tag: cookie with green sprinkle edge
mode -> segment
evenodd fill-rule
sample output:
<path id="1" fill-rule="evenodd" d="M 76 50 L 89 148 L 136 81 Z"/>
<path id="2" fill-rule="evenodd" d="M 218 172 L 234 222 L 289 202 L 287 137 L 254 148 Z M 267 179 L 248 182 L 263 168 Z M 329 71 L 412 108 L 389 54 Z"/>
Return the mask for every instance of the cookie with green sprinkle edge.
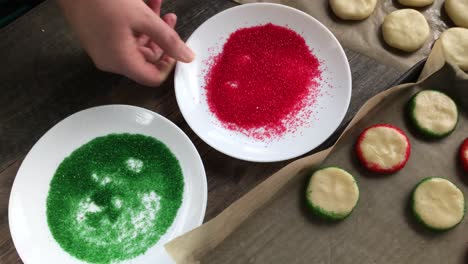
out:
<path id="1" fill-rule="evenodd" d="M 346 171 L 338 167 L 325 167 L 314 172 L 310 178 L 309 181 L 306 192 L 306 200 L 309 207 L 315 215 L 327 220 L 331 220 L 335 221 L 344 219 L 350 215 L 358 203 L 359 197 L 359 188 L 353 176 Z M 346 193 L 336 193 L 337 189 Z"/>
<path id="2" fill-rule="evenodd" d="M 430 230 L 439 232 L 449 230 L 454 228 L 463 220 L 466 210 L 464 196 L 459 188 L 447 179 L 439 177 L 429 177 L 420 181 L 415 187 L 411 196 L 412 212 L 417 221 Z M 451 204 L 453 205 L 450 209 L 451 216 L 447 215 L 447 204 Z M 451 194 L 447 198 L 444 194 Z"/>
<path id="3" fill-rule="evenodd" d="M 462 144 L 460 150 L 459 157 L 460 155 L 460 160 L 464 169 L 465 172 L 468 173 L 468 138 L 466 138 Z"/>
<path id="4" fill-rule="evenodd" d="M 458 123 L 459 117 L 458 109 L 456 103 L 448 96 L 444 93 L 436 90 L 424 90 L 415 94 L 409 101 L 408 110 L 409 119 L 416 130 L 426 137 L 436 139 L 444 138 L 452 133 L 455 129 Z"/>

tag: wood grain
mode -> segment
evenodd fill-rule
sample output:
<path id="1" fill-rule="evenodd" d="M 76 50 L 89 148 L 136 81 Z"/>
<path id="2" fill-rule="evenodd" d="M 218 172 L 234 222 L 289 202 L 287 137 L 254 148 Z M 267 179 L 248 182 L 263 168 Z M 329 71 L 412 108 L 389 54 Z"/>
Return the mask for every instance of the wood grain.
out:
<path id="1" fill-rule="evenodd" d="M 8 227 L 8 199 L 14 178 L 21 161 L 33 145 L 45 132 L 62 119 L 78 111 L 94 106 L 108 104 L 125 104 L 134 105 L 150 109 L 166 117 L 176 124 L 191 138 L 203 159 L 208 179 L 208 204 L 205 221 L 210 219 L 288 162 L 268 163 L 252 163 L 231 158 L 211 148 L 197 137 L 184 120 L 177 106 L 175 98 L 172 78 L 159 88 L 143 87 L 123 77 L 98 71 L 81 48 L 63 19 L 54 1 L 49 0 L 8 26 L 0 30 L 0 106 L 0 263 L 22 263 L 17 254 L 11 239 Z M 377 62 L 365 56 L 346 50 L 352 71 L 353 81 L 353 91 L 351 105 L 343 124 L 347 122 L 368 98 L 387 87 L 401 72 Z M 236 4 L 227 0 L 174 0 L 165 2 L 163 12 L 174 12 L 179 16 L 177 30 L 185 40 L 203 21 L 215 14 Z M 318 149 L 331 143 L 333 137 Z"/>

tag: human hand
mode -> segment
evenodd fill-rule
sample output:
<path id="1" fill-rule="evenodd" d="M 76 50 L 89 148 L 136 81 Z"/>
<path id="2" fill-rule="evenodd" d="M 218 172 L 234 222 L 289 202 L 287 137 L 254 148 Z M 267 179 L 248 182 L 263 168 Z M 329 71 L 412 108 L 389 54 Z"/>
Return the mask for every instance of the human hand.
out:
<path id="1" fill-rule="evenodd" d="M 147 4 L 142 0 L 58 0 L 66 18 L 74 29 L 82 45 L 98 68 L 105 71 L 121 74 L 141 84 L 149 86 L 158 86 L 166 79 L 173 68 L 176 61 L 189 62 L 194 59 L 194 54 L 185 44 L 174 30 L 177 19 L 176 14 L 170 13 L 160 17 L 161 4 L 162 0 L 149 0 Z"/>

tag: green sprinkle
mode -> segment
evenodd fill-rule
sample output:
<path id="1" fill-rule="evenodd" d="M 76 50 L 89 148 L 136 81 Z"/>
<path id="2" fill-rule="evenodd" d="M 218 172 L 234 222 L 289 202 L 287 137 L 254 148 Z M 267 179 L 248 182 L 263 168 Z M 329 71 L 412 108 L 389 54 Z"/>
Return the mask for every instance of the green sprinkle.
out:
<path id="1" fill-rule="evenodd" d="M 182 171 L 177 159 L 163 143 L 151 137 L 135 134 L 112 134 L 96 138 L 76 150 L 61 162 L 52 179 L 47 200 L 47 219 L 52 235 L 61 247 L 71 255 L 81 260 L 92 263 L 111 263 L 133 258 L 142 254 L 155 244 L 171 225 L 182 202 L 184 186 Z"/>

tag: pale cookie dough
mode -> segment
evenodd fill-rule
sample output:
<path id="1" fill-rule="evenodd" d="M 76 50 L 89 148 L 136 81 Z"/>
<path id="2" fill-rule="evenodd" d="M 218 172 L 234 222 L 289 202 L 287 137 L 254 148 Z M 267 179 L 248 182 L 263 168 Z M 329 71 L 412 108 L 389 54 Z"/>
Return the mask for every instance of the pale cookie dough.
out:
<path id="1" fill-rule="evenodd" d="M 340 18 L 346 20 L 361 20 L 365 19 L 370 16 L 373 12 L 375 8 L 377 0 L 330 0 L 329 3 L 334 13 Z"/>
<path id="2" fill-rule="evenodd" d="M 417 219 L 430 229 L 439 230 L 447 230 L 453 228 L 462 221 L 465 213 L 465 203 L 463 193 L 454 184 L 447 180 L 442 178 L 426 178 L 417 185 L 412 196 L 412 203 L 413 212 Z"/>
<path id="3" fill-rule="evenodd" d="M 463 27 L 468 28 L 468 1 L 466 0 L 446 0 L 444 5 L 446 11 L 448 15 L 454 23 L 456 25 L 460 27 Z"/>
<path id="4" fill-rule="evenodd" d="M 403 168 L 409 158 L 410 152 L 410 144 L 409 140 L 403 131 L 391 125 L 385 124 L 380 124 L 368 128 L 363 132 L 361 134 L 356 145 L 356 151 L 359 159 L 363 166 L 372 171 L 382 173 L 393 173 Z"/>
<path id="5" fill-rule="evenodd" d="M 454 101 L 448 96 L 441 92 L 434 90 L 423 90 L 411 98 L 409 110 L 410 118 L 415 128 L 419 130 L 424 135 L 435 138 L 441 138 L 447 136 L 454 131 L 458 122 L 458 110 Z"/>
<path id="6" fill-rule="evenodd" d="M 408 52 L 412 52 L 417 50 L 422 47 L 430 35 L 430 28 L 425 17 L 418 11 L 411 9 L 401 9 L 391 13 L 385 17 L 382 27 L 383 37 L 385 41 L 389 46 Z"/>
<path id="7" fill-rule="evenodd" d="M 443 33 L 440 38 L 441 43 L 443 51 L 447 61 L 459 66 L 463 71 L 468 71 L 468 29 L 462 28 L 450 28 Z M 468 13 L 466 13 L 467 18 L 468 17 Z"/>
<path id="8" fill-rule="evenodd" d="M 358 186 L 352 175 L 340 168 L 334 167 L 328 167 L 316 171 L 311 177 L 306 192 L 306 199 L 313 212 L 324 218 L 332 220 L 338 220 L 343 219 L 350 215 L 359 200 L 359 191 Z"/>
<path id="9" fill-rule="evenodd" d="M 403 5 L 413 7 L 422 7 L 430 5 L 435 1 L 433 0 L 399 0 L 398 2 Z"/>

